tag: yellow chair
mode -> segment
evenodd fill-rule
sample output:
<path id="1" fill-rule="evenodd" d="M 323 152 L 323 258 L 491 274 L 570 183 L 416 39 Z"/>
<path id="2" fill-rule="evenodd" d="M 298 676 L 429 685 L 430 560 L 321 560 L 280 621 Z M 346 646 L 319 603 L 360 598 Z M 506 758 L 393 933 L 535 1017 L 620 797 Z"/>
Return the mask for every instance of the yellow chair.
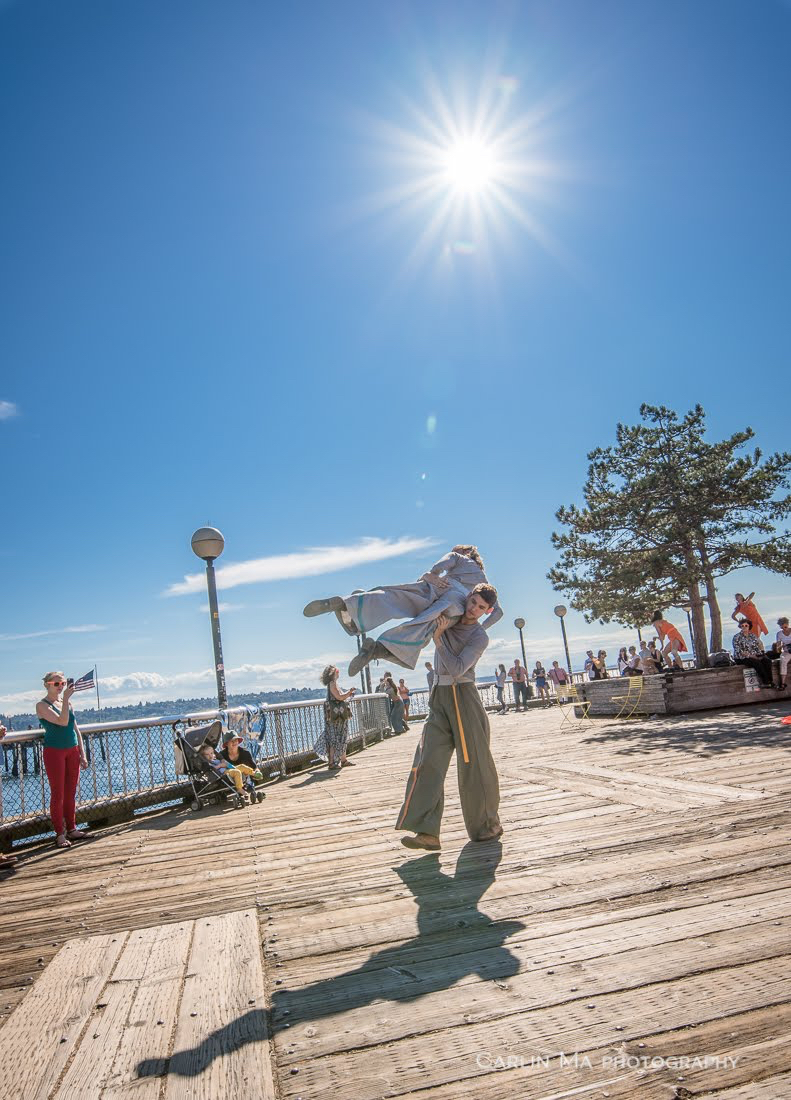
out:
<path id="1" fill-rule="evenodd" d="M 563 717 L 559 728 L 561 732 L 564 728 L 573 729 L 579 729 L 583 727 L 585 722 L 590 722 L 589 710 L 592 703 L 583 697 L 576 684 L 570 684 L 563 699 L 558 694 L 558 703 Z"/>
<path id="2" fill-rule="evenodd" d="M 621 702 L 621 709 L 613 716 L 613 720 L 627 720 L 633 717 L 637 708 L 642 700 L 644 687 L 644 676 L 629 676 L 626 693 L 612 696 L 613 703 Z"/>

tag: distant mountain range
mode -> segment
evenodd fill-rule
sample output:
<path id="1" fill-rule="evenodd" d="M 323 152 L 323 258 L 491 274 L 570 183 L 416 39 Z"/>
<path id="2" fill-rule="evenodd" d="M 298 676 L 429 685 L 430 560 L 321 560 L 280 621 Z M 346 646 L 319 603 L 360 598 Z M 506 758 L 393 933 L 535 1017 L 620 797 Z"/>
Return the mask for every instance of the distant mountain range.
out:
<path id="1" fill-rule="evenodd" d="M 121 707 L 103 706 L 98 713 L 96 708 L 74 709 L 79 723 L 87 725 L 100 722 L 115 722 L 167 715 L 182 714 L 216 709 L 216 699 L 211 697 L 142 702 Z M 229 696 L 229 707 L 244 705 L 257 705 L 261 703 L 282 703 L 321 698 L 325 695 L 325 688 L 304 688 L 258 693 L 239 694 Z M 25 729 L 29 726 L 38 727 L 39 723 L 35 713 L 10 716 L 0 715 L 0 724 L 5 725 L 9 731 Z"/>

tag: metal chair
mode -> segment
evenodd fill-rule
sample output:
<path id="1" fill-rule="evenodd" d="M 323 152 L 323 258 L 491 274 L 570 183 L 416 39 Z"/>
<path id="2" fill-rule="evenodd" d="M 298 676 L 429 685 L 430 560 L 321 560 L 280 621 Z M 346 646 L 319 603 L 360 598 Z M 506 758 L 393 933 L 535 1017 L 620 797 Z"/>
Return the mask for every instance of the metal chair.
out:
<path id="1" fill-rule="evenodd" d="M 592 703 L 579 692 L 577 685 L 570 684 L 563 699 L 558 695 L 558 703 L 563 717 L 559 728 L 562 732 L 564 728 L 573 729 L 579 729 L 583 727 L 585 722 L 590 722 L 589 710 Z"/>
<path id="2" fill-rule="evenodd" d="M 621 701 L 621 709 L 613 716 L 613 720 L 621 720 L 625 721 L 632 718 L 642 699 L 645 679 L 643 675 L 626 677 L 628 684 L 626 693 L 612 696 L 613 703 Z"/>

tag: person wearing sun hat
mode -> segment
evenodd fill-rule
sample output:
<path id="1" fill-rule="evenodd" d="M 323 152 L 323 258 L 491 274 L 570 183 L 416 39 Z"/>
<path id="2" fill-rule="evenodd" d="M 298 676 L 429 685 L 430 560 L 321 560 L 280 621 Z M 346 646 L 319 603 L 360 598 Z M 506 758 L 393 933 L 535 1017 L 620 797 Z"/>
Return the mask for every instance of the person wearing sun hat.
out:
<path id="1" fill-rule="evenodd" d="M 253 773 L 249 778 L 254 781 L 263 781 L 263 776 L 256 764 L 250 752 L 242 745 L 239 736 L 232 730 L 226 730 L 223 736 L 223 746 L 220 754 L 222 758 L 234 767 L 242 765 L 251 769 Z M 259 792 L 260 797 L 263 797 L 263 792 Z"/>

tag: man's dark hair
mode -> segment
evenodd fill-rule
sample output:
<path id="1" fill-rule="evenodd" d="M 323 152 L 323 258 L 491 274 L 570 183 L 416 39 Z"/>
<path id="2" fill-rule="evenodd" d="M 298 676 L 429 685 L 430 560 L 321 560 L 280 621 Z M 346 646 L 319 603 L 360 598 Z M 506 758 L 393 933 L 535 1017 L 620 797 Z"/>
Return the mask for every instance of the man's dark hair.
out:
<path id="1" fill-rule="evenodd" d="M 494 606 L 497 602 L 498 596 L 496 588 L 488 583 L 480 583 L 472 589 L 471 595 L 479 595 L 484 599 L 490 608 Z"/>
<path id="2" fill-rule="evenodd" d="M 753 625 L 752 621 L 746 618 L 742 618 L 744 619 L 739 620 L 738 624 L 739 628 L 746 624 L 752 629 Z"/>

